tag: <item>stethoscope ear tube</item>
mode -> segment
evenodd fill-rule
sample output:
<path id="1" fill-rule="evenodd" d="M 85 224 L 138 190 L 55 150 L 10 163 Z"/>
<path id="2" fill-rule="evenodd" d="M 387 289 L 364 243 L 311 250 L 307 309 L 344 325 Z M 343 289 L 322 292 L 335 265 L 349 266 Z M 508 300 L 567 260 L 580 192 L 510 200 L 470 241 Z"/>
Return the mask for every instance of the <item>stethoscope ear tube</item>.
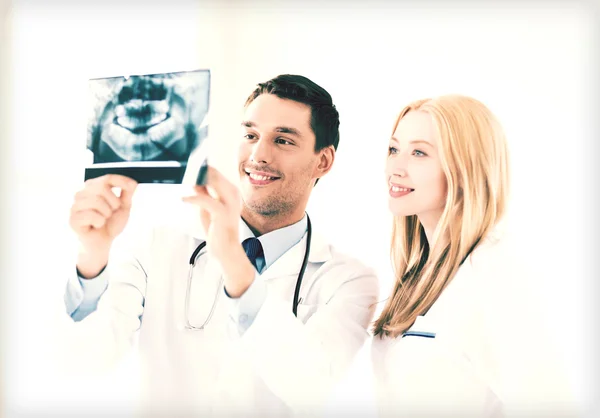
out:
<path id="1" fill-rule="evenodd" d="M 310 219 L 307 214 L 307 240 L 305 253 L 301 269 L 299 273 L 298 278 L 296 284 L 293 302 L 293 313 L 297 318 L 297 307 L 299 303 L 299 296 L 301 285 L 305 270 L 307 266 L 309 254 L 310 253 L 311 235 L 312 230 L 311 225 Z"/>
<path id="2" fill-rule="evenodd" d="M 202 241 L 193 252 L 190 258 L 189 264 L 193 266 L 195 263 L 196 258 L 201 250 L 207 245 L 207 242 L 206 241 Z"/>

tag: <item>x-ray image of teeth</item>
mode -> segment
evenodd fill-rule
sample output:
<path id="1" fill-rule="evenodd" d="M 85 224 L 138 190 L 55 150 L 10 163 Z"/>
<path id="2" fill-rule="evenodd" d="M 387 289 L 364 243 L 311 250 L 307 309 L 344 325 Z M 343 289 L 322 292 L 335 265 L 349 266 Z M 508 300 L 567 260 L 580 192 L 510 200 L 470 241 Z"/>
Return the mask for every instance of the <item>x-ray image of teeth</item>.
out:
<path id="1" fill-rule="evenodd" d="M 107 173 L 115 173 L 129 176 L 142 183 L 181 183 L 191 155 L 202 143 L 208 135 L 207 115 L 209 110 L 210 70 L 195 71 L 103 78 L 89 80 L 90 104 L 88 122 L 87 149 L 93 153 L 93 164 L 86 169 L 86 179 L 100 176 Z"/>

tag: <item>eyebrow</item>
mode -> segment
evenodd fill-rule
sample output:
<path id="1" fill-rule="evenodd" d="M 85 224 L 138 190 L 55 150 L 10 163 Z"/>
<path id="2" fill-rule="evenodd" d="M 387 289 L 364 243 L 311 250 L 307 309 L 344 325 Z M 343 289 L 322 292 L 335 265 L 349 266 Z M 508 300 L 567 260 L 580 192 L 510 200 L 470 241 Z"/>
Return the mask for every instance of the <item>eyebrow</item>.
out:
<path id="1" fill-rule="evenodd" d="M 279 126 L 274 128 L 275 133 L 276 132 L 288 134 L 300 137 L 302 136 L 300 132 L 296 129 L 291 127 Z M 255 128 L 257 127 L 256 123 L 255 123 L 251 121 L 244 121 L 240 124 L 244 127 L 251 128 Z"/>
<path id="2" fill-rule="evenodd" d="M 416 139 L 409 142 L 409 144 L 415 144 L 420 143 L 425 144 L 430 146 L 434 146 L 431 143 L 425 140 L 420 139 Z M 392 140 L 398 143 L 400 142 L 396 137 L 392 136 L 391 139 Z"/>

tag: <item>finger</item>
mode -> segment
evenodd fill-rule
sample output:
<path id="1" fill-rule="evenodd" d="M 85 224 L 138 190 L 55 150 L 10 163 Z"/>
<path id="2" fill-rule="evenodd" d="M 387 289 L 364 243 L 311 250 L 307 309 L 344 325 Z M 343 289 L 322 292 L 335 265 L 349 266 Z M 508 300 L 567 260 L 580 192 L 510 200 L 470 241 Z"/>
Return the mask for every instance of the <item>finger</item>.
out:
<path id="1" fill-rule="evenodd" d="M 119 201 L 119 206 L 123 205 L 124 207 L 129 208 L 131 205 L 132 197 L 138 184 L 136 181 L 128 177 L 116 174 L 108 174 L 94 179 L 88 180 L 89 187 L 93 189 L 100 190 L 104 193 L 111 204 L 115 203 L 117 202 L 106 194 L 107 191 L 116 196 L 112 189 L 117 188 L 121 190 L 120 197 L 118 197 Z"/>
<path id="2" fill-rule="evenodd" d="M 194 204 L 209 212 L 210 214 L 214 216 L 219 214 L 225 212 L 225 207 L 223 203 L 210 196 L 205 186 L 198 186 L 200 187 L 195 187 L 196 195 L 183 197 L 182 199 L 184 202 Z"/>
<path id="3" fill-rule="evenodd" d="M 133 182 L 135 183 L 133 184 L 127 188 L 125 188 L 121 189 L 120 202 L 123 208 L 129 209 L 132 206 L 133 196 L 137 187 L 137 183 Z"/>
<path id="4" fill-rule="evenodd" d="M 207 182 L 207 186 L 211 187 L 217 194 L 220 199 L 226 204 L 237 204 L 238 194 L 238 190 L 236 186 L 232 183 L 221 173 L 215 168 L 209 165 L 207 175 L 208 179 Z"/>
<path id="5" fill-rule="evenodd" d="M 100 196 L 108 203 L 113 210 L 117 210 L 122 207 L 122 202 L 113 189 L 109 184 L 99 182 L 95 183 L 87 183 L 84 188 L 76 193 L 75 197 L 75 201 L 83 200 L 88 199 L 91 197 Z"/>
<path id="6" fill-rule="evenodd" d="M 130 178 L 122 175 L 114 174 L 107 174 L 97 178 L 91 179 L 86 182 L 91 185 L 108 186 L 109 188 L 116 187 L 123 189 L 131 190 L 137 186 L 137 182 Z"/>
<path id="7" fill-rule="evenodd" d="M 124 206 L 122 200 L 116 190 L 120 190 L 120 195 L 123 196 L 123 189 L 118 189 L 107 185 L 102 189 L 98 192 L 103 196 L 113 209 L 114 210 L 118 210 Z"/>
<path id="8" fill-rule="evenodd" d="M 200 214 L 201 222 L 205 232 L 208 233 L 210 226 L 211 222 L 211 218 L 210 213 L 206 210 L 202 208 L 200 208 Z"/>
<path id="9" fill-rule="evenodd" d="M 76 200 L 72 207 L 71 212 L 73 214 L 83 211 L 90 210 L 94 210 L 100 213 L 104 216 L 108 218 L 113 214 L 114 210 L 103 196 L 99 195 L 94 195 L 88 196 Z"/>
<path id="10" fill-rule="evenodd" d="M 94 210 L 85 210 L 73 214 L 70 218 L 70 224 L 73 229 L 77 231 L 85 232 L 92 227 L 98 229 L 103 227 L 106 223 L 106 218 L 100 213 Z"/>
<path id="11" fill-rule="evenodd" d="M 93 227 L 94 228 L 100 228 L 104 226 L 106 222 L 106 218 L 100 213 L 96 211 L 92 210 L 78 212 L 72 215 L 70 219 L 70 224 L 74 229 L 83 231 L 88 230 Z"/>

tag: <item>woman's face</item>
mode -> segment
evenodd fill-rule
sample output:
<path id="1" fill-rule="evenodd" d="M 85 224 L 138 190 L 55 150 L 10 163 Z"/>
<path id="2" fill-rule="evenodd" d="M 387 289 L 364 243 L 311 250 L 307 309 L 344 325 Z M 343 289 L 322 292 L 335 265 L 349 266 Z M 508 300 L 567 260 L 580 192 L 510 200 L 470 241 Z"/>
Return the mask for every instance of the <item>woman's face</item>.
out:
<path id="1" fill-rule="evenodd" d="M 385 172 L 389 191 L 389 207 L 394 216 L 408 216 L 417 215 L 426 230 L 435 228 L 446 204 L 447 188 L 447 181 L 441 166 L 439 151 L 440 140 L 430 115 L 421 111 L 409 111 L 399 122 L 395 131 L 390 140 Z"/>

